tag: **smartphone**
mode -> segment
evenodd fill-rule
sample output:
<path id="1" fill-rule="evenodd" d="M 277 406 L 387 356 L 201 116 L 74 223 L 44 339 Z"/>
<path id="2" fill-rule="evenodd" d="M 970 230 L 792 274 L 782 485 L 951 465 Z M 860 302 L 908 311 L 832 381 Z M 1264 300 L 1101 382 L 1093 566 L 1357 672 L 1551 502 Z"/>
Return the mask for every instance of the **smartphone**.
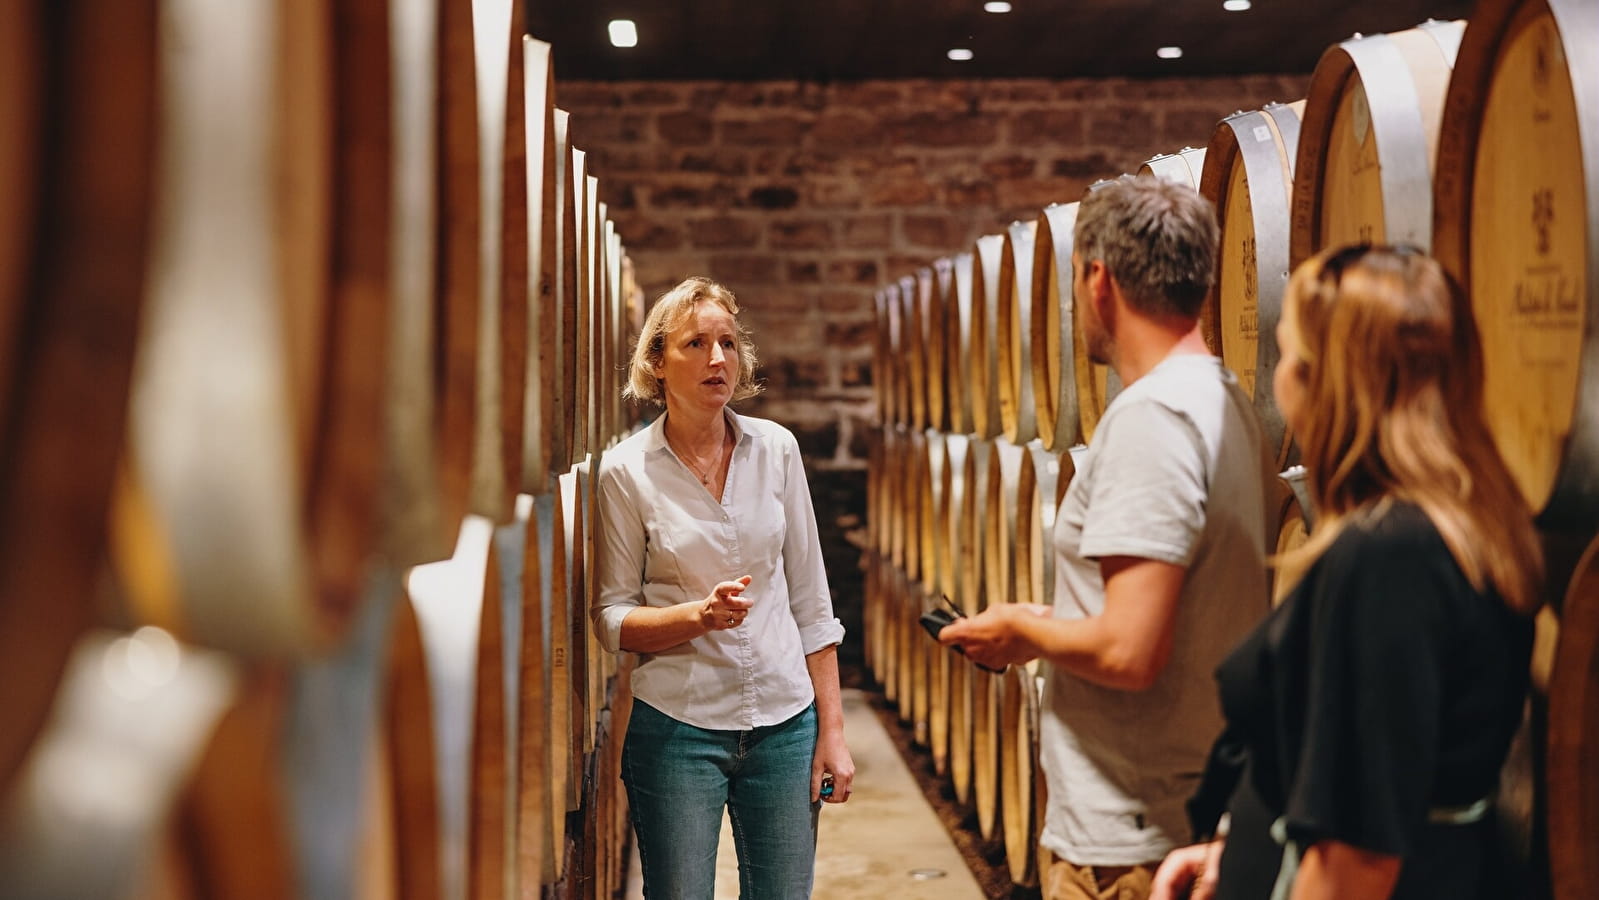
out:
<path id="1" fill-rule="evenodd" d="M 966 616 L 942 593 L 938 596 L 945 608 L 934 608 L 925 612 L 918 618 L 923 628 L 937 641 L 943 628 Z M 974 661 L 978 668 L 994 673 L 1002 673 L 1004 668 L 993 668 Z M 961 646 L 953 645 L 951 649 L 964 656 L 965 652 Z"/>

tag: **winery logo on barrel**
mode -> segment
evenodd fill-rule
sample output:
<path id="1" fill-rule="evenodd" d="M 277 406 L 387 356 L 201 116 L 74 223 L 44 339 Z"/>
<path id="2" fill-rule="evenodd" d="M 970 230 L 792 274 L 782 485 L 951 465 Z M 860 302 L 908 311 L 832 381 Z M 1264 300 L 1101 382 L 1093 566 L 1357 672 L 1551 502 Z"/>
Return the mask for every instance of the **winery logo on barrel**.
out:
<path id="1" fill-rule="evenodd" d="M 1258 297 L 1258 283 L 1256 238 L 1252 235 L 1244 239 L 1242 244 L 1243 270 L 1245 282 L 1245 297 L 1252 299 Z"/>
<path id="2" fill-rule="evenodd" d="M 1551 231 L 1555 216 L 1553 190 L 1545 188 L 1534 192 L 1532 199 L 1532 223 L 1537 235 L 1537 252 L 1541 255 L 1548 255 L 1551 249 Z"/>
<path id="3" fill-rule="evenodd" d="M 1548 28 L 1541 29 L 1535 44 L 1532 75 L 1534 87 L 1540 94 L 1546 93 L 1550 82 L 1551 68 L 1550 60 L 1552 35 Z"/>

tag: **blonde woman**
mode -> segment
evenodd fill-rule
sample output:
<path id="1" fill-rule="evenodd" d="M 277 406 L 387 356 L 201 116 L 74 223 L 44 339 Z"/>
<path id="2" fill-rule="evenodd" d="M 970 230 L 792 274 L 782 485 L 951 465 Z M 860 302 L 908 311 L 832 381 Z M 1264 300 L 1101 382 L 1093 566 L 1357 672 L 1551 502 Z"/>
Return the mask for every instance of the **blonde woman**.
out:
<path id="1" fill-rule="evenodd" d="M 1505 753 L 1522 713 L 1541 559 L 1530 516 L 1483 422 L 1481 352 L 1467 302 L 1435 262 L 1411 250 L 1361 245 L 1322 253 L 1303 264 L 1290 280 L 1276 337 L 1282 352 L 1273 383 L 1277 400 L 1301 447 L 1318 514 L 1309 542 L 1283 564 L 1297 583 L 1284 602 L 1216 670 L 1227 727 L 1190 809 L 1196 833 L 1208 836 L 1230 821 L 1224 839 L 1173 851 L 1157 874 L 1154 897 L 1249 898 L 1464 898 L 1496 896 L 1490 800 Z"/>
<path id="2" fill-rule="evenodd" d="M 854 767 L 844 739 L 836 650 L 844 629 L 834 616 L 810 497 L 797 441 L 776 423 L 735 414 L 726 405 L 756 393 L 754 347 L 738 321 L 735 295 L 710 279 L 690 278 L 657 300 L 635 345 L 625 396 L 665 406 L 665 415 L 605 454 L 599 485 L 599 591 L 590 618 L 604 648 L 640 654 L 632 680 L 635 703 L 624 742 L 622 772 L 638 844 L 646 898 L 712 898 L 718 840 L 724 809 L 731 813 L 743 897 L 804 898 L 811 893 L 819 802 L 845 802 L 851 793 Z"/>

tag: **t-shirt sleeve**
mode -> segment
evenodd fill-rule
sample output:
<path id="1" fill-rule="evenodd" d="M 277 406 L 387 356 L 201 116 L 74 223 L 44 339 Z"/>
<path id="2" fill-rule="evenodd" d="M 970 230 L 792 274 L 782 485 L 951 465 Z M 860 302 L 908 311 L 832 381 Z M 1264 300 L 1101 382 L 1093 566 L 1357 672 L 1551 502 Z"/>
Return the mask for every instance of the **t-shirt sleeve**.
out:
<path id="1" fill-rule="evenodd" d="M 1089 485 L 1088 515 L 1084 523 L 1079 553 L 1086 557 L 1130 556 L 1189 566 L 1205 524 L 1208 477 L 1203 439 L 1190 419 L 1158 402 L 1148 399 L 1117 409 L 1101 424 L 1103 444 L 1097 445 Z"/>
<path id="2" fill-rule="evenodd" d="M 1318 567 L 1322 575 L 1306 598 L 1313 602 L 1303 709 L 1304 725 L 1285 810 L 1287 830 L 1304 848 L 1326 838 L 1382 854 L 1406 855 L 1426 817 L 1436 769 L 1441 687 L 1439 617 L 1447 587 L 1435 573 L 1426 550 L 1409 541 L 1367 534 L 1360 541 L 1336 542 Z"/>

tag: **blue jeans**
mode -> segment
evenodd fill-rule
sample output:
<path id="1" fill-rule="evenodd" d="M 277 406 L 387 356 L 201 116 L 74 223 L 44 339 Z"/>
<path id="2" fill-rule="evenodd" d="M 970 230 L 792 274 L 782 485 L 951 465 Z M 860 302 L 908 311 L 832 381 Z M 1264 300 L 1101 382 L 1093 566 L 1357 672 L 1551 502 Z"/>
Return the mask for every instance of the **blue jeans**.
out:
<path id="1" fill-rule="evenodd" d="M 738 856 L 741 900 L 790 900 L 811 896 L 819 805 L 810 802 L 810 774 L 817 732 L 814 704 L 783 723 L 742 731 L 706 730 L 682 723 L 644 703 L 635 700 L 624 743 L 622 764 L 647 900 L 711 900 L 714 890 L 716 857 L 724 807 L 729 811 Z"/>

